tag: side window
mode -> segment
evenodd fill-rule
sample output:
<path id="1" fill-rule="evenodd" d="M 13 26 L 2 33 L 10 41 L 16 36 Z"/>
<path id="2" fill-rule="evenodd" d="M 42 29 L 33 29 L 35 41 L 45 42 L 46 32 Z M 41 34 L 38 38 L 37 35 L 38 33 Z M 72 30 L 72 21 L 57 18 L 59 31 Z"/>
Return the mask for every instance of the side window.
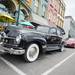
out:
<path id="1" fill-rule="evenodd" d="M 60 36 L 61 36 L 61 32 L 58 28 L 57 30 L 57 35 Z"/>
<path id="2" fill-rule="evenodd" d="M 43 26 L 39 26 L 38 25 L 37 30 L 41 32 L 48 33 L 49 29 L 49 27 Z"/>
<path id="3" fill-rule="evenodd" d="M 51 34 L 57 34 L 56 31 L 57 33 L 56 28 L 51 28 L 49 32 Z"/>

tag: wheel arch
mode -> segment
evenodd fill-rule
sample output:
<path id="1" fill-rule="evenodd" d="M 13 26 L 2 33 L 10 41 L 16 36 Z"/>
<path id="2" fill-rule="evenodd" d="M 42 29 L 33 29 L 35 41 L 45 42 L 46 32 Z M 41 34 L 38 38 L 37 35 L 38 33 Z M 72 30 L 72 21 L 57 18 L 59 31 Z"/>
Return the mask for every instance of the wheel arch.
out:
<path id="1" fill-rule="evenodd" d="M 47 44 L 43 41 L 37 40 L 33 40 L 35 41 L 31 41 L 27 43 L 30 44 L 34 43 L 38 45 L 41 53 L 43 51 L 43 47 L 42 46 Z"/>
<path id="2" fill-rule="evenodd" d="M 25 49 L 31 44 L 34 43 L 38 45 L 41 52 L 43 50 L 42 46 L 45 45 L 46 45 L 46 41 L 44 40 L 38 39 L 40 40 L 36 39 L 35 40 L 25 41 L 26 40 L 21 40 L 21 42 L 19 46 Z"/>

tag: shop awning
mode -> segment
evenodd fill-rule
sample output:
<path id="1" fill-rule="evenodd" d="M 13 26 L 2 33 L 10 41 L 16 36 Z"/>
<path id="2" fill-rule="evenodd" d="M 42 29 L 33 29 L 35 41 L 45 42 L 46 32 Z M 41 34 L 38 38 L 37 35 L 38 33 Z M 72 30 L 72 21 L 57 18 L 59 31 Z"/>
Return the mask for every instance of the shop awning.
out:
<path id="1" fill-rule="evenodd" d="M 28 22 L 20 22 L 19 24 L 23 25 L 24 26 L 33 26 L 32 23 L 31 23 L 27 21 Z"/>
<path id="2" fill-rule="evenodd" d="M 0 14 L 0 22 L 3 22 L 12 23 L 17 21 L 8 14 L 3 12 L 1 13 Z"/>

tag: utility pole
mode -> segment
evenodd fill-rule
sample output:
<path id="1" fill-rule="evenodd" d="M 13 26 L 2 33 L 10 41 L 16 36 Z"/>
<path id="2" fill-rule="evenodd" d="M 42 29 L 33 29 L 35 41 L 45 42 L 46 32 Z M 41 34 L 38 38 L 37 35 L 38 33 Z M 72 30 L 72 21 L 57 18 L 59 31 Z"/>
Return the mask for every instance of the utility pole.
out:
<path id="1" fill-rule="evenodd" d="M 20 0 L 19 1 L 18 12 L 17 20 L 16 24 L 18 27 L 19 21 L 20 11 L 20 7 L 21 3 Z"/>
<path id="2" fill-rule="evenodd" d="M 18 12 L 17 20 L 16 24 L 18 27 L 20 15 L 20 9 L 21 3 L 22 1 L 23 5 L 25 5 L 23 2 L 23 1 L 26 2 L 26 0 L 19 0 Z"/>

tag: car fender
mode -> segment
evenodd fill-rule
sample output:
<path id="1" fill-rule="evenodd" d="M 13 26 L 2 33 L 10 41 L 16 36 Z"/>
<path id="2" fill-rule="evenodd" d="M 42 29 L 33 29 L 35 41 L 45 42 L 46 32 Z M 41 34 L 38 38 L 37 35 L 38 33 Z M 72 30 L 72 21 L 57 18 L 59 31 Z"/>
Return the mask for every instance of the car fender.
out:
<path id="1" fill-rule="evenodd" d="M 46 46 L 47 44 L 46 39 L 42 37 L 25 37 L 24 39 L 23 37 L 21 44 L 22 42 L 24 47 L 32 43 L 35 43 L 42 47 L 42 48 Z"/>

